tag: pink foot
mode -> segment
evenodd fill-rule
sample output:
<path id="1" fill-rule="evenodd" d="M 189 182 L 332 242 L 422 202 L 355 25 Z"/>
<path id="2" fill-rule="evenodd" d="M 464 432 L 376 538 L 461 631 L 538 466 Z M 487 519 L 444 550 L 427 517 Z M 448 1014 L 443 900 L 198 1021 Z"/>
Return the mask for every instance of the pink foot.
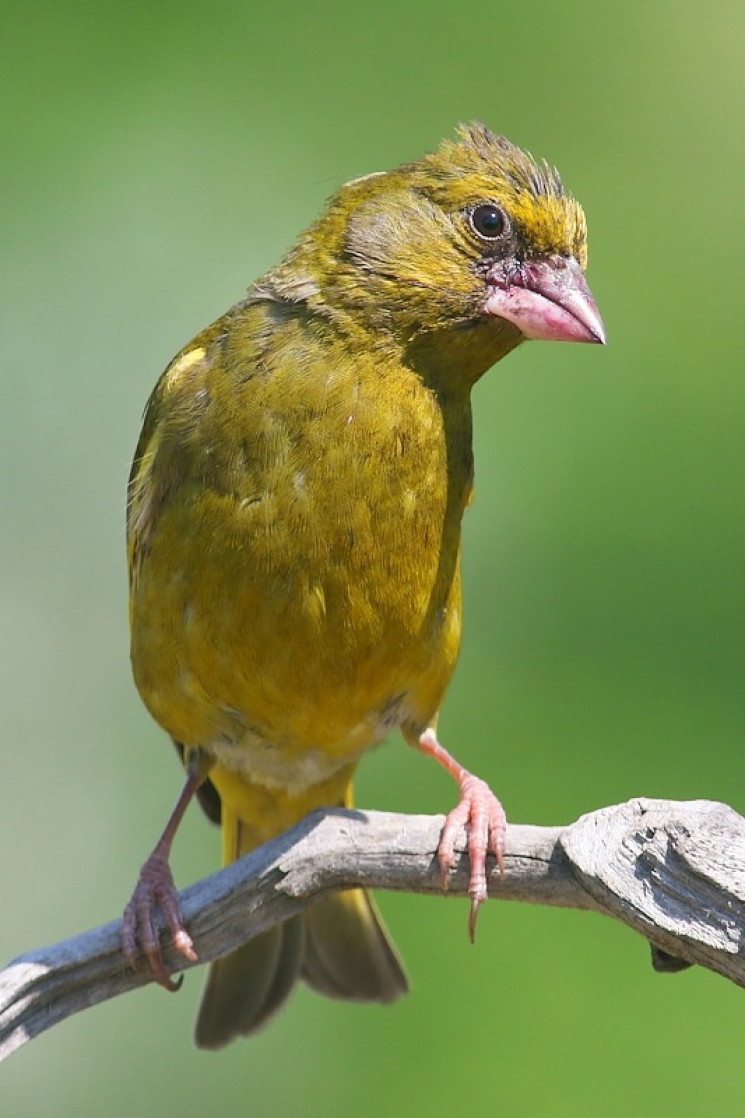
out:
<path id="1" fill-rule="evenodd" d="M 440 762 L 458 781 L 460 788 L 459 803 L 447 814 L 438 847 L 437 855 L 444 889 L 447 888 L 447 877 L 455 862 L 455 842 L 463 826 L 468 828 L 468 851 L 470 863 L 469 895 L 471 902 L 469 921 L 469 936 L 474 941 L 478 909 L 487 898 L 486 859 L 488 854 L 495 856 L 500 872 L 504 872 L 506 817 L 503 807 L 486 782 L 461 767 L 439 743 L 432 729 L 421 735 L 418 745 L 421 750 Z"/>
<path id="2" fill-rule="evenodd" d="M 173 947 L 192 962 L 198 959 L 191 938 L 185 930 L 177 894 L 167 859 L 156 850 L 142 867 L 133 895 L 124 912 L 121 939 L 123 953 L 130 966 L 137 970 L 140 953 L 144 954 L 153 977 L 163 987 L 172 991 L 178 990 L 182 983 L 173 981 L 164 965 L 155 919 L 156 912 L 159 908 L 167 921 Z"/>

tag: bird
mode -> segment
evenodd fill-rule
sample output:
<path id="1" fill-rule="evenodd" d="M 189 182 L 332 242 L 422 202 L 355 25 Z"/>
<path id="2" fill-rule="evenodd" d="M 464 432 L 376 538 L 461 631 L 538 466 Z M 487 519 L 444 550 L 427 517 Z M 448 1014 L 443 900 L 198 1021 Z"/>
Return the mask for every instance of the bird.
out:
<path id="1" fill-rule="evenodd" d="M 190 961 L 198 957 L 182 916 L 168 860 L 179 822 L 194 796 L 222 830 L 224 864 L 232 862 L 319 808 L 352 805 L 352 776 L 361 757 L 397 729 L 405 742 L 441 763 L 459 784 L 459 802 L 446 816 L 437 854 L 444 886 L 454 864 L 456 844 L 465 826 L 469 861 L 470 932 L 487 893 L 487 857 L 504 869 L 506 818 L 501 804 L 487 783 L 462 766 L 437 738 L 437 718 L 457 660 L 461 636 L 461 521 L 473 493 L 471 389 L 485 372 L 527 339 L 605 343 L 604 326 L 585 277 L 587 245 L 585 214 L 552 166 L 474 121 L 418 160 L 345 183 L 278 264 L 253 283 L 240 301 L 186 345 L 166 368 L 148 401 L 128 485 L 127 520 L 132 668 L 136 685 L 149 712 L 175 743 L 187 773 L 181 796 L 139 877 L 121 926 L 123 956 L 168 989 L 178 988 L 164 964 L 159 935 L 161 917 L 172 946 Z M 325 996 L 389 1004 L 407 991 L 407 974 L 370 894 L 359 888 L 320 897 L 303 912 L 212 963 L 196 1025 L 196 1045 L 210 1050 L 259 1030 L 283 1004 L 298 979 Z"/>

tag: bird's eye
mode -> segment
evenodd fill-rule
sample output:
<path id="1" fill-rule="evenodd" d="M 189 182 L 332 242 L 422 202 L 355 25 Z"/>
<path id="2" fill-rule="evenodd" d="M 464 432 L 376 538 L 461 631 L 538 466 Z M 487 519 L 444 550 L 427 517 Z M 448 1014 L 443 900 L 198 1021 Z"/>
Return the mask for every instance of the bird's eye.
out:
<path id="1" fill-rule="evenodd" d="M 491 203 L 487 203 L 476 206 L 470 213 L 470 222 L 474 230 L 479 236 L 488 240 L 493 240 L 502 236 L 507 228 L 507 219 L 501 210 Z"/>

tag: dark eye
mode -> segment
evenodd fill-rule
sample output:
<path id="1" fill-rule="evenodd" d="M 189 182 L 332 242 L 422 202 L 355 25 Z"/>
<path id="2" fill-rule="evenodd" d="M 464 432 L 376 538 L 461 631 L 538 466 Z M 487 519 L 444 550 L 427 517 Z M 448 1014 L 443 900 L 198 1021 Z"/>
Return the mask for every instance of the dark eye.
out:
<path id="1" fill-rule="evenodd" d="M 491 240 L 501 237 L 507 228 L 507 220 L 502 211 L 493 204 L 487 203 L 476 206 L 470 213 L 470 222 L 475 232 L 480 236 L 486 239 Z"/>

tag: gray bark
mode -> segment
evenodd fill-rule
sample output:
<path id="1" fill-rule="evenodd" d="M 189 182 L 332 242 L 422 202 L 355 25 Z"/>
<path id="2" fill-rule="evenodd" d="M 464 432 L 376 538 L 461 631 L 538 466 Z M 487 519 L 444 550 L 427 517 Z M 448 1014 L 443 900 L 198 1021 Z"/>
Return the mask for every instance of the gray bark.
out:
<path id="1" fill-rule="evenodd" d="M 716 971 L 742 987 L 745 983 L 745 820 L 726 805 L 705 801 L 680 802 L 639 799 L 593 812 L 566 827 L 508 826 L 504 876 L 493 866 L 489 877 L 489 897 L 595 911 L 618 919 L 651 941 L 656 969 L 673 971 L 694 963 Z M 419 893 L 442 893 L 435 854 L 443 817 L 413 816 L 339 809 L 313 813 L 290 831 L 180 894 L 184 917 L 200 957 L 193 965 L 166 946 L 165 961 L 173 973 L 223 956 L 258 933 L 296 913 L 325 891 L 356 886 Z M 0 1059 L 48 1028 L 76 1012 L 152 981 L 146 972 L 129 970 L 118 948 L 121 921 L 115 922 L 13 960 L 0 974 Z M 468 866 L 461 842 L 458 861 L 448 883 L 448 895 L 467 896 Z"/>

